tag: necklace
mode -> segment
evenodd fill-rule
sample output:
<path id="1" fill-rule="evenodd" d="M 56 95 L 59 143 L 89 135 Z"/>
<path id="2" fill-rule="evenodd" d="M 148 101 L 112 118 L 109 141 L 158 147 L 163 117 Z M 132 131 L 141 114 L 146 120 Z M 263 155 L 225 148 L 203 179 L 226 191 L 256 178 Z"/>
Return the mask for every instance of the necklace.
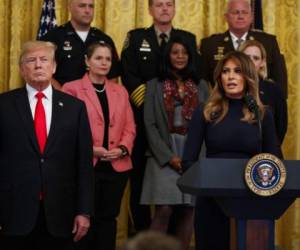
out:
<path id="1" fill-rule="evenodd" d="M 105 86 L 104 84 L 103 89 L 99 90 L 96 88 L 94 88 L 96 92 L 101 93 L 105 91 Z"/>

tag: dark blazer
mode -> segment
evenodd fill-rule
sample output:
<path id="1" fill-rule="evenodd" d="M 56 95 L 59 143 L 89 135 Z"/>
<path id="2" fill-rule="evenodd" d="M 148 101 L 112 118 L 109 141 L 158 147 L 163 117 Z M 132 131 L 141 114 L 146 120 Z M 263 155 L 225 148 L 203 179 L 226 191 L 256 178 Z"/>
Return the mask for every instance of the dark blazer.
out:
<path id="1" fill-rule="evenodd" d="M 268 77 L 274 80 L 279 85 L 284 97 L 287 98 L 287 75 L 285 62 L 284 57 L 281 53 L 275 36 L 261 31 L 256 31 L 252 30 L 248 31 L 247 40 L 256 40 L 263 44 L 265 48 L 267 53 L 267 57 Z M 201 40 L 200 49 L 201 58 L 202 63 L 201 68 L 203 77 L 213 85 L 213 73 L 216 65 L 219 60 L 227 53 L 234 50 L 233 43 L 229 31 L 227 31 L 224 33 L 214 34 L 208 37 Z"/>
<path id="2" fill-rule="evenodd" d="M 114 78 L 119 76 L 121 71 L 120 66 L 119 59 L 115 45 L 111 37 L 106 34 L 100 30 L 91 26 L 86 39 L 84 43 L 74 29 L 70 21 L 51 30 L 42 37 L 41 40 L 53 42 L 57 47 L 56 52 L 56 56 L 57 68 L 54 77 L 59 83 L 63 85 L 66 82 L 72 81 L 83 77 L 86 72 L 85 56 L 88 46 L 96 42 L 105 43 L 109 44 L 112 48 L 113 57 L 112 58 L 112 66 L 107 78 Z"/>
<path id="3" fill-rule="evenodd" d="M 146 82 L 158 76 L 159 72 L 159 68 L 162 57 L 156 35 L 154 26 L 147 28 L 141 28 L 130 31 L 127 35 L 121 55 L 122 73 L 122 82 L 127 89 L 134 104 L 139 103 L 141 104 L 135 106 L 140 106 L 144 101 L 145 86 Z M 195 59 L 200 58 L 197 52 L 196 39 L 195 35 L 189 32 L 183 30 L 172 28 L 170 35 L 170 39 L 174 36 L 179 36 L 185 39 L 195 53 Z M 140 98 L 142 102 L 139 102 Z"/>
<path id="4" fill-rule="evenodd" d="M 269 107 L 273 114 L 276 131 L 280 144 L 282 144 L 286 133 L 287 132 L 288 122 L 288 117 L 287 102 L 279 88 L 277 84 L 268 80 L 264 80 L 260 79 L 259 86 L 259 90 L 260 98 L 264 105 L 270 106 Z"/>
<path id="5" fill-rule="evenodd" d="M 75 216 L 79 214 L 91 215 L 93 211 L 93 179 L 91 134 L 85 106 L 83 102 L 59 91 L 53 90 L 52 115 L 51 125 L 44 153 L 40 153 L 35 133 L 33 120 L 26 89 L 20 88 L 0 95 L 0 224 L 2 229 L 0 232 L 9 235 L 25 235 L 31 232 L 35 224 L 39 210 L 40 192 L 42 192 L 48 230 L 52 235 L 64 237 L 71 236 Z"/>

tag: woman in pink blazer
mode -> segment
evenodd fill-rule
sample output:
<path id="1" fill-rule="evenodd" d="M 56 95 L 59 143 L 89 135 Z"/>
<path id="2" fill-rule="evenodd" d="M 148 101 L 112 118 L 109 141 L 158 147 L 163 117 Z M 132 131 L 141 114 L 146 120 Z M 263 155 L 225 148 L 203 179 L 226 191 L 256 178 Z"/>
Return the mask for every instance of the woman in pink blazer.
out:
<path id="1" fill-rule="evenodd" d="M 122 197 L 128 178 L 128 172 L 132 167 L 130 156 L 135 136 L 135 126 L 134 119 L 128 97 L 128 93 L 124 87 L 106 78 L 112 63 L 112 55 L 110 45 L 102 43 L 97 43 L 90 45 L 87 51 L 86 60 L 88 71 L 81 79 L 64 84 L 61 90 L 84 101 L 86 105 L 93 138 L 94 167 L 95 175 L 95 218 L 92 219 L 92 225 L 90 231 L 85 239 L 79 243 L 79 249 L 97 249 L 114 250 L 116 238 L 116 218 L 119 214 Z"/>

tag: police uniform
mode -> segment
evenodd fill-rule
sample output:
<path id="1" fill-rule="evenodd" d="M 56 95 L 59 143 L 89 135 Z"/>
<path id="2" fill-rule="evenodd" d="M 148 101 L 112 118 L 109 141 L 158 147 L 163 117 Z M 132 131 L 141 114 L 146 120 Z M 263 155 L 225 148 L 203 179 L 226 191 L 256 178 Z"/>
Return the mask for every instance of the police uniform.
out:
<path id="1" fill-rule="evenodd" d="M 285 98 L 287 98 L 287 72 L 284 57 L 281 53 L 275 36 L 261 31 L 255 30 L 250 30 L 247 35 L 247 40 L 256 40 L 263 44 L 265 48 L 267 53 L 267 57 L 268 77 L 272 79 L 279 84 L 281 90 Z M 218 34 L 214 34 L 209 37 L 202 39 L 200 47 L 200 52 L 203 65 L 202 64 L 203 75 L 205 79 L 209 81 L 213 86 L 213 74 L 215 67 L 217 63 L 224 55 L 230 51 L 234 50 L 232 39 L 228 30 L 224 33 Z"/>
<path id="2" fill-rule="evenodd" d="M 136 230 L 146 229 L 150 223 L 150 214 L 149 209 L 145 206 L 139 205 L 141 191 L 146 160 L 145 154 L 147 146 L 143 118 L 143 106 L 146 82 L 158 76 L 160 63 L 162 56 L 156 32 L 153 24 L 151 27 L 135 29 L 129 32 L 125 41 L 121 56 L 122 72 L 122 82 L 129 92 L 135 117 L 137 128 L 137 134 L 132 154 L 133 170 L 131 173 L 131 210 Z M 197 50 L 195 35 L 189 32 L 173 28 L 172 27 L 168 41 L 175 36 L 179 36 L 183 37 L 195 53 L 195 57 L 198 63 L 199 57 Z"/>
<path id="3" fill-rule="evenodd" d="M 84 55 L 86 54 L 86 50 L 89 45 L 95 42 L 104 42 L 108 44 L 112 47 L 113 53 L 112 63 L 112 67 L 109 73 L 108 78 L 114 78 L 120 76 L 120 65 L 116 49 L 113 40 L 107 35 L 103 32 L 96 28 L 91 27 L 89 31 L 85 42 L 83 42 L 74 29 L 71 22 L 67 22 L 67 23 L 49 31 L 46 35 L 41 38 L 41 40 L 54 42 L 57 45 L 56 56 L 57 67 L 56 72 L 53 77 L 61 84 L 81 78 L 85 74 L 86 70 L 85 60 Z"/>

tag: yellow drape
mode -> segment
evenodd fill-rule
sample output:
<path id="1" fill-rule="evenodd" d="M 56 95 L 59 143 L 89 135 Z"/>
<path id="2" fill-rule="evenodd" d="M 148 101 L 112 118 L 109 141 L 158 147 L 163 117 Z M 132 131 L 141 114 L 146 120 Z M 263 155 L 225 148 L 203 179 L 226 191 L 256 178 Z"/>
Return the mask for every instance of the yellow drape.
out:
<path id="1" fill-rule="evenodd" d="M 300 87 L 298 83 L 300 79 L 299 49 L 300 23 L 298 19 L 298 13 L 300 13 L 300 0 L 263 0 L 263 8 L 265 31 L 276 35 L 281 49 L 286 58 L 289 80 L 289 97 L 288 101 L 289 113 L 289 123 L 288 132 L 284 144 L 284 152 L 287 159 L 300 159 L 300 116 L 299 112 L 300 102 Z M 42 0 L 0 0 L 0 93 L 21 86 L 22 82 L 18 72 L 18 59 L 21 45 L 24 41 L 36 38 L 42 3 Z M 151 19 L 148 14 L 147 6 L 148 0 L 95 0 L 95 18 L 93 25 L 103 30 L 113 38 L 120 53 L 127 31 L 134 28 L 147 26 L 151 24 Z M 198 39 L 216 32 L 222 32 L 227 29 L 223 17 L 226 0 L 211 1 L 205 0 L 177 0 L 177 12 L 174 22 L 174 26 L 188 30 L 196 34 Z M 277 230 L 276 243 L 284 249 L 293 250 L 300 249 L 300 204 L 298 200 L 277 223 Z M 127 233 L 128 189 L 127 189 L 119 221 L 118 244 L 122 243 Z M 67 9 L 67 0 L 56 0 L 56 11 L 58 24 L 65 22 L 69 17 Z"/>

